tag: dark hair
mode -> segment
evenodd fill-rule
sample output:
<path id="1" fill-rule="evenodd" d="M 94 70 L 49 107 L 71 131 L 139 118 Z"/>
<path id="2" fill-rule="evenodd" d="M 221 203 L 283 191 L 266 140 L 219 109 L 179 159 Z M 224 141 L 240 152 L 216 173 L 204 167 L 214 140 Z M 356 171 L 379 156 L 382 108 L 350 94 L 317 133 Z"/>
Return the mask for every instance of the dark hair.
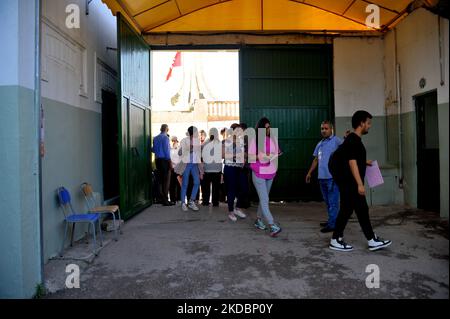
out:
<path id="1" fill-rule="evenodd" d="M 270 126 L 270 120 L 268 118 L 264 117 L 263 117 L 257 122 L 256 129 L 256 147 L 257 153 L 256 151 L 257 155 L 259 151 L 258 149 L 259 145 L 259 133 L 258 129 L 263 128 L 265 128 L 265 126 L 268 122 Z"/>
<path id="2" fill-rule="evenodd" d="M 167 131 L 165 130 L 169 127 L 168 126 L 167 124 L 162 124 L 160 130 L 162 132 Z"/>
<path id="3" fill-rule="evenodd" d="M 325 120 L 320 124 L 324 125 L 325 125 L 325 124 L 330 126 L 330 128 L 333 128 L 333 126 L 332 122 L 328 120 Z"/>
<path id="4" fill-rule="evenodd" d="M 256 126 L 256 129 L 261 128 L 265 128 L 265 126 L 268 122 L 270 125 L 270 120 L 267 118 L 266 117 L 262 117 L 258 122 Z"/>
<path id="5" fill-rule="evenodd" d="M 197 129 L 193 126 L 190 126 L 188 129 L 189 136 L 193 136 L 194 134 L 194 129 Z"/>
<path id="6" fill-rule="evenodd" d="M 234 123 L 229 127 L 234 130 L 235 129 L 239 127 L 239 124 L 238 123 Z"/>
<path id="7" fill-rule="evenodd" d="M 248 127 L 249 126 L 245 123 L 240 123 L 239 125 L 244 132 Z"/>
<path id="8" fill-rule="evenodd" d="M 355 112 L 352 117 L 352 125 L 353 129 L 355 129 L 359 127 L 361 123 L 365 123 L 367 120 L 368 119 L 372 119 L 372 115 L 368 112 L 363 110 L 359 110 Z"/>

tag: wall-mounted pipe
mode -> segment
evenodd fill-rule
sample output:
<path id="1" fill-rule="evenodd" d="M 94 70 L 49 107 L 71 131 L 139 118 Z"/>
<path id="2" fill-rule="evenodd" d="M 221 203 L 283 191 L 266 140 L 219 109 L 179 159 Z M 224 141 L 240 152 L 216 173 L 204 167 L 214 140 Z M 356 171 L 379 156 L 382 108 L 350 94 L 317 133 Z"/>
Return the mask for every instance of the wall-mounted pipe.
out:
<path id="1" fill-rule="evenodd" d="M 41 7 L 41 0 L 35 0 L 35 37 L 34 58 L 35 62 L 34 75 L 34 112 L 36 125 L 35 130 L 37 138 L 36 140 L 37 154 L 37 184 L 36 197 L 38 201 L 39 217 L 40 264 L 41 264 L 40 274 L 42 283 L 44 282 L 44 244 L 43 233 L 44 229 L 43 224 L 43 214 L 42 191 L 42 168 L 41 145 L 41 77 Z"/>
<path id="2" fill-rule="evenodd" d="M 440 85 L 443 86 L 444 86 L 445 82 L 445 70 L 444 51 L 443 53 L 444 48 L 442 32 L 441 27 L 441 18 L 442 17 L 438 16 L 438 27 L 439 47 L 439 51 L 440 71 Z"/>
<path id="3" fill-rule="evenodd" d="M 394 49 L 395 71 L 396 98 L 398 117 L 398 140 L 399 146 L 398 144 L 399 158 L 399 188 L 403 189 L 403 160 L 402 143 L 403 137 L 402 118 L 401 120 L 402 113 L 402 109 L 401 86 L 401 72 L 400 65 L 398 62 L 398 55 L 397 32 L 397 28 L 394 28 Z"/>

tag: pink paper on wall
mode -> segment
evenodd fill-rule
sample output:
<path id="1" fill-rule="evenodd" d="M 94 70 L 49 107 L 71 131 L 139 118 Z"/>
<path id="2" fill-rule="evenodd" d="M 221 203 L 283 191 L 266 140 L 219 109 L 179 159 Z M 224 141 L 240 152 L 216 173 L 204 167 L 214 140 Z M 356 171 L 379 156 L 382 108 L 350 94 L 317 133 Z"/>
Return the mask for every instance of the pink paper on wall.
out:
<path id="1" fill-rule="evenodd" d="M 380 185 L 384 183 L 384 182 L 380 169 L 376 160 L 372 162 L 372 166 L 367 166 L 366 171 L 366 177 L 369 188 L 373 188 Z"/>

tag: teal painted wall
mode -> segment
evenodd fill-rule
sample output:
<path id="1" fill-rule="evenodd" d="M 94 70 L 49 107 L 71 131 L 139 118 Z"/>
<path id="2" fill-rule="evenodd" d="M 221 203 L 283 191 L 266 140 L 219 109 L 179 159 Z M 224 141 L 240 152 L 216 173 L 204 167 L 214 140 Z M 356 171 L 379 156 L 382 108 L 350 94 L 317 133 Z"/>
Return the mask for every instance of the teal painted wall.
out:
<path id="1" fill-rule="evenodd" d="M 441 199 L 440 206 L 440 212 L 441 216 L 448 219 L 449 215 L 449 103 L 438 104 L 439 128 L 439 138 L 440 160 L 440 195 Z"/>
<path id="2" fill-rule="evenodd" d="M 0 187 L 1 219 L 0 228 L 0 251 L 2 255 L 0 259 L 0 298 L 29 298 L 33 296 L 37 284 L 41 283 L 41 269 L 40 228 L 37 185 L 38 168 L 37 164 L 38 154 L 38 143 L 36 133 L 37 116 L 34 112 L 34 91 L 18 86 L 0 86 L 0 117 L 2 121 L 0 128 L 0 169 L 2 176 Z"/>
<path id="3" fill-rule="evenodd" d="M 64 186 L 71 192 L 74 210 L 81 212 L 86 212 L 85 203 L 79 188 L 81 183 L 88 182 L 92 184 L 95 191 L 103 193 L 102 168 L 102 151 L 101 114 L 75 107 L 66 104 L 43 98 L 42 101 L 44 109 L 45 123 L 45 155 L 42 163 L 43 185 L 42 192 L 44 224 L 44 255 L 45 261 L 59 253 L 64 235 L 63 220 L 64 216 L 58 205 L 56 194 L 57 187 Z M 84 235 L 88 227 L 77 226 L 75 239 L 78 239 Z M 66 242 L 66 246 L 70 243 Z"/>
<path id="4" fill-rule="evenodd" d="M 416 119 L 415 112 L 409 112 L 407 113 L 403 113 L 401 117 L 402 125 L 402 140 L 403 174 L 404 179 L 403 183 L 404 187 L 405 204 L 413 207 L 417 207 L 417 163 L 416 165 L 417 157 L 417 150 L 416 146 L 417 142 L 416 131 Z"/>

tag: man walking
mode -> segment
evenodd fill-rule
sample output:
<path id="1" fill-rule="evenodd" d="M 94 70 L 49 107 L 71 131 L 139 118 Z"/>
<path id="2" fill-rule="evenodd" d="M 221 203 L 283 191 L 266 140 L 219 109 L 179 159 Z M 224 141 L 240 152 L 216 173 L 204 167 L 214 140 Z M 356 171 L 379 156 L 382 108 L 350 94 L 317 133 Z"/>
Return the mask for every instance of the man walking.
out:
<path id="1" fill-rule="evenodd" d="M 156 166 L 158 174 L 159 185 L 160 189 L 160 194 L 163 206 L 171 206 L 175 204 L 168 201 L 168 196 L 170 184 L 170 180 L 172 165 L 170 154 L 170 144 L 168 134 L 169 128 L 167 124 L 162 124 L 159 135 L 155 136 L 153 140 L 153 145 L 152 152 L 155 153 L 156 161 Z"/>
<path id="2" fill-rule="evenodd" d="M 365 236 L 368 241 L 368 246 L 369 250 L 374 251 L 389 246 L 391 241 L 382 239 L 376 236 L 373 231 L 369 216 L 369 211 L 365 195 L 364 181 L 366 169 L 366 165 L 371 165 L 371 161 L 367 161 L 366 156 L 366 150 L 361 139 L 362 136 L 368 134 L 371 124 L 372 115 L 365 111 L 356 111 L 352 118 L 352 126 L 354 131 L 348 135 L 344 142 L 333 155 L 329 163 L 334 180 L 337 182 L 340 192 L 340 210 L 337 218 L 336 225 L 329 247 L 331 249 L 341 251 L 351 251 L 354 247 L 344 242 L 343 237 L 344 230 L 351 215 L 355 211 L 360 225 Z"/>
<path id="3" fill-rule="evenodd" d="M 328 166 L 330 155 L 342 144 L 342 140 L 334 135 L 333 134 L 333 127 L 331 122 L 326 120 L 321 123 L 321 134 L 323 138 L 317 145 L 313 153 L 314 159 L 306 176 L 306 183 L 310 183 L 312 173 L 318 166 L 318 180 L 324 201 L 327 207 L 328 215 L 328 221 L 324 223 L 321 223 L 322 228 L 320 232 L 325 233 L 334 231 L 336 219 L 339 211 L 339 190 L 329 171 Z"/>

